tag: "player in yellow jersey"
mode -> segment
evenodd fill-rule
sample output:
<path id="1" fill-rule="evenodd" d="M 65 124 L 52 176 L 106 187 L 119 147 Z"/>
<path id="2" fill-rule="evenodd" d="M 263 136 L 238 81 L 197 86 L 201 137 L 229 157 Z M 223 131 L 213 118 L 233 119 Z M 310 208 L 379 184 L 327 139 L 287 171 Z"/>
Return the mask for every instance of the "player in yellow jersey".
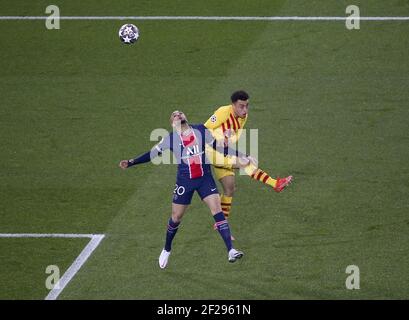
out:
<path id="1" fill-rule="evenodd" d="M 249 95 L 244 91 L 236 91 L 231 96 L 231 104 L 218 108 L 210 118 L 205 122 L 205 127 L 211 131 L 215 139 L 226 146 L 230 143 L 236 143 L 240 137 L 243 128 L 248 118 L 249 104 Z M 221 204 L 224 215 L 227 219 L 230 213 L 235 187 L 235 170 L 214 164 L 214 172 L 216 177 L 222 185 L 223 189 L 223 193 L 221 196 Z M 292 180 L 292 176 L 274 179 L 261 169 L 257 168 L 255 159 L 243 170 L 253 179 L 257 180 L 271 187 L 277 192 L 281 192 Z"/>

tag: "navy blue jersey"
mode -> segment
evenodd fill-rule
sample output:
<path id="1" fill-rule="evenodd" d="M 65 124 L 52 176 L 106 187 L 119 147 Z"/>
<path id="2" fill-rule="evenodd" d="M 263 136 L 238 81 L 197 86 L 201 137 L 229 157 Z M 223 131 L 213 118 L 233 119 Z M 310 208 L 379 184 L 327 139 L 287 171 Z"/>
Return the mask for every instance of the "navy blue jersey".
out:
<path id="1" fill-rule="evenodd" d="M 205 127 L 202 123 L 198 125 L 190 125 L 191 130 L 180 133 L 174 131 L 162 140 L 155 148 L 160 154 L 167 149 L 170 149 L 174 154 L 178 164 L 177 176 L 193 179 L 201 177 L 205 175 L 210 175 L 211 173 L 209 162 L 206 158 L 205 149 L 206 144 L 211 144 L 214 139 L 209 131 Z"/>
<path id="2" fill-rule="evenodd" d="M 195 179 L 207 175 L 211 175 L 210 162 L 206 159 L 205 148 L 206 144 L 213 145 L 214 138 L 202 123 L 197 125 L 190 125 L 191 130 L 187 130 L 183 133 L 179 133 L 174 131 L 167 136 L 159 143 L 148 152 L 134 159 L 128 160 L 128 165 L 131 166 L 142 163 L 148 162 L 157 156 L 162 154 L 165 150 L 170 149 L 175 156 L 178 166 L 177 177 L 184 178 Z"/>

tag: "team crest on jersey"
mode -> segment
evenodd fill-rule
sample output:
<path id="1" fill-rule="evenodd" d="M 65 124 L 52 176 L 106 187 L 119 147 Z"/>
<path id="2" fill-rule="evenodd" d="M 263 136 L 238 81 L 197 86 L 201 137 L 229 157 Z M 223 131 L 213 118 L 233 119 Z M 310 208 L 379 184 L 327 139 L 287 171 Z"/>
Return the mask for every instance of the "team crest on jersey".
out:
<path id="1" fill-rule="evenodd" d="M 217 119 L 216 117 L 217 116 L 213 114 L 210 118 L 210 121 L 213 123 L 215 123 Z"/>

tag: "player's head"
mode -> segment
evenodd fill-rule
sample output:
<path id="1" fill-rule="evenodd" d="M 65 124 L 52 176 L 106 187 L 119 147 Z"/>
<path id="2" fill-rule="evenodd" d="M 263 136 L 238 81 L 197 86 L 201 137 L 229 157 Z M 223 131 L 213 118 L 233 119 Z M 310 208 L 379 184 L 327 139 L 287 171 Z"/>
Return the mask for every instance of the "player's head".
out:
<path id="1" fill-rule="evenodd" d="M 172 127 L 181 127 L 179 126 L 185 124 L 188 122 L 187 119 L 186 115 L 181 111 L 176 110 L 174 111 L 173 111 L 170 117 L 170 122 Z"/>
<path id="2" fill-rule="evenodd" d="M 234 92 L 231 96 L 231 100 L 233 107 L 233 108 L 235 115 L 241 118 L 245 118 L 248 112 L 249 102 L 249 94 L 242 90 L 241 90 Z"/>

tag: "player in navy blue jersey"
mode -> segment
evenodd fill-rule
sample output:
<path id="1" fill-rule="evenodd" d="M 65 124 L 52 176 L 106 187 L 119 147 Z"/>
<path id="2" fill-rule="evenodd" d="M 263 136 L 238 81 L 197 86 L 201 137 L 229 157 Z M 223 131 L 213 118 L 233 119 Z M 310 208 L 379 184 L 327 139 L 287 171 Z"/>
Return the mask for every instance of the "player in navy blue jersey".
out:
<path id="1" fill-rule="evenodd" d="M 215 150 L 214 151 L 213 136 L 208 132 L 203 124 L 193 125 L 189 124 L 184 113 L 180 111 L 175 111 L 171 114 L 170 121 L 174 130 L 159 143 L 146 153 L 138 157 L 128 160 L 122 160 L 120 163 L 120 168 L 125 169 L 135 165 L 148 162 L 168 149 L 172 151 L 176 158 L 178 165 L 176 183 L 173 194 L 172 211 L 172 215 L 168 222 L 165 245 L 159 257 L 159 265 L 161 269 L 167 266 L 169 257 L 171 252 L 171 245 L 183 217 L 191 201 L 194 192 L 197 191 L 203 202 L 207 204 L 216 223 L 217 229 L 224 241 L 228 252 L 228 262 L 234 262 L 243 256 L 243 252 L 237 250 L 233 248 L 231 238 L 230 228 L 221 208 L 220 196 L 215 182 L 211 173 L 210 162 L 209 158 L 213 158 Z M 238 168 L 247 166 L 251 162 L 245 156 L 236 153 L 237 157 L 230 158 L 226 165 Z M 208 157 L 205 155 L 212 155 Z"/>

